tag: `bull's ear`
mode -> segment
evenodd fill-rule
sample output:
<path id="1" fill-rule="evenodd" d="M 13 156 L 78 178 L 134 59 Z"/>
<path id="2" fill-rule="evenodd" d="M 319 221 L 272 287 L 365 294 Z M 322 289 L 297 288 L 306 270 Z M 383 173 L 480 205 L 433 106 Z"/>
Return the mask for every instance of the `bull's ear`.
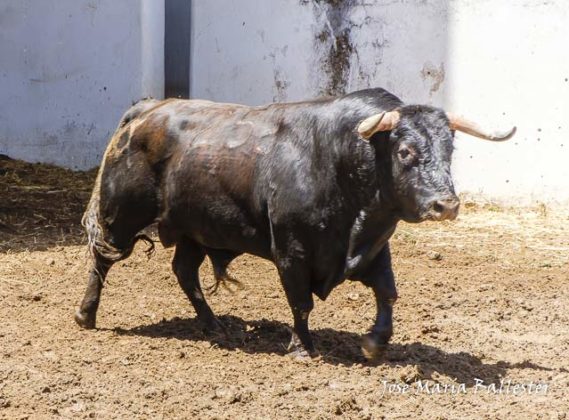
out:
<path id="1" fill-rule="evenodd" d="M 390 131 L 394 129 L 400 120 L 400 115 L 398 111 L 390 111 L 373 115 L 360 122 L 357 128 L 358 133 L 363 139 L 367 140 L 377 132 Z"/>

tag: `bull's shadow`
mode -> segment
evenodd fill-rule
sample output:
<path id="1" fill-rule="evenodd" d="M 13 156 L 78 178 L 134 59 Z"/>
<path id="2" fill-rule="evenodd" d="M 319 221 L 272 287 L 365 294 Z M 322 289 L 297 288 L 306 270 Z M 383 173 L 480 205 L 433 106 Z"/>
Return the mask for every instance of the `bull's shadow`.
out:
<path id="1" fill-rule="evenodd" d="M 221 348 L 229 350 L 239 349 L 248 353 L 265 353 L 285 356 L 288 352 L 286 348 L 290 338 L 290 327 L 284 323 L 264 319 L 249 321 L 229 315 L 219 317 L 228 330 L 227 336 L 219 335 L 214 336 L 205 334 L 200 325 L 195 319 L 184 319 L 176 318 L 129 329 L 115 328 L 115 332 L 122 335 L 137 335 L 149 337 L 174 338 L 181 340 L 207 341 Z M 487 383 L 495 383 L 505 376 L 508 369 L 518 368 L 542 371 L 549 371 L 554 369 L 537 365 L 530 362 L 516 363 L 501 361 L 494 363 L 484 363 L 475 355 L 465 352 L 450 353 L 435 347 L 417 342 L 408 344 L 392 343 L 381 360 L 373 363 L 382 363 L 389 366 L 417 366 L 421 372 L 420 379 L 431 379 L 435 372 L 453 378 L 459 383 L 464 383 L 469 387 L 474 386 L 476 377 Z M 312 331 L 316 347 L 325 363 L 348 366 L 367 363 L 360 350 L 361 336 L 354 333 L 326 328 Z"/>

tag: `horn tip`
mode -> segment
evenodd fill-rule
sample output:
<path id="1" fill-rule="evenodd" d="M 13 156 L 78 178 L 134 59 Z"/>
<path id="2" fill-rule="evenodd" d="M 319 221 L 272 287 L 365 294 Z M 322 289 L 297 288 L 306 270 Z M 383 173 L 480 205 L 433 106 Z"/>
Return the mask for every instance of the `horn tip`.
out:
<path id="1" fill-rule="evenodd" d="M 494 136 L 493 140 L 500 141 L 505 141 L 511 139 L 515 134 L 517 130 L 517 126 L 513 126 L 511 129 L 504 132 L 498 133 Z"/>

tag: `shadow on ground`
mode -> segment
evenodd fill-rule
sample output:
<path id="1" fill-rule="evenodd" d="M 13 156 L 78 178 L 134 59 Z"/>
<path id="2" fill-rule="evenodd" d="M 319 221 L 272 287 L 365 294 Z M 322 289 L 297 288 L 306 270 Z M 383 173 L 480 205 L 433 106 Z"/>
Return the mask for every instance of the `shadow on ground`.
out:
<path id="1" fill-rule="evenodd" d="M 133 335 L 157 338 L 175 338 L 180 340 L 207 341 L 216 346 L 229 350 L 239 349 L 250 354 L 261 353 L 287 355 L 286 345 L 290 338 L 290 329 L 288 325 L 277 321 L 263 320 L 245 320 L 237 316 L 225 315 L 218 317 L 227 328 L 227 337 L 222 335 L 208 335 L 204 332 L 196 319 L 185 319 L 175 318 L 148 325 L 140 326 L 129 329 L 116 328 L 113 331 L 121 335 Z M 432 379 L 435 372 L 453 378 L 459 383 L 464 383 L 468 388 L 475 385 L 475 377 L 487 383 L 497 383 L 504 377 L 508 369 L 528 369 L 542 371 L 554 370 L 528 362 L 520 363 L 510 363 L 506 361 L 499 361 L 495 363 L 483 363 L 478 356 L 465 352 L 450 353 L 433 346 L 417 342 L 408 344 L 392 343 L 380 361 L 373 362 L 393 366 L 418 366 L 419 376 L 411 380 Z M 348 366 L 367 363 L 360 350 L 360 336 L 354 333 L 326 328 L 312 331 L 315 344 L 325 362 L 334 365 L 342 364 Z"/>

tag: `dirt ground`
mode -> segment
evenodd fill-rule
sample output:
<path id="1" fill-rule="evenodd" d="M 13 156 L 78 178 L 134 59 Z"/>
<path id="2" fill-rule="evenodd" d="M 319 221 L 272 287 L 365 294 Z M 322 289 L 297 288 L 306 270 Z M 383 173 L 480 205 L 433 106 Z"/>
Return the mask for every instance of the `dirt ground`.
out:
<path id="1" fill-rule="evenodd" d="M 311 317 L 311 326 L 321 357 L 307 362 L 286 356 L 291 316 L 272 263 L 248 256 L 240 257 L 229 269 L 245 286 L 234 293 L 222 290 L 207 299 L 230 331 L 229 338 L 209 337 L 194 323 L 194 312 L 169 269 L 173 251 L 158 247 L 154 258 L 148 259 L 141 244 L 130 258 L 112 268 L 100 306 L 97 331 L 81 331 L 72 319 L 86 283 L 87 257 L 79 222 L 95 174 L 76 173 L 41 165 L 25 164 L 0 157 L 0 418 L 231 418 L 430 418 L 530 418 L 567 419 L 569 412 L 569 215 L 543 206 L 520 211 L 466 203 L 457 222 L 419 225 L 401 224 L 392 242 L 400 298 L 395 308 L 395 335 L 384 359 L 368 364 L 359 351 L 359 338 L 373 322 L 375 308 L 371 292 L 359 284 L 348 282 L 337 288 L 326 302 L 318 301 Z M 209 264 L 203 264 L 202 279 L 207 285 L 214 281 Z"/>

